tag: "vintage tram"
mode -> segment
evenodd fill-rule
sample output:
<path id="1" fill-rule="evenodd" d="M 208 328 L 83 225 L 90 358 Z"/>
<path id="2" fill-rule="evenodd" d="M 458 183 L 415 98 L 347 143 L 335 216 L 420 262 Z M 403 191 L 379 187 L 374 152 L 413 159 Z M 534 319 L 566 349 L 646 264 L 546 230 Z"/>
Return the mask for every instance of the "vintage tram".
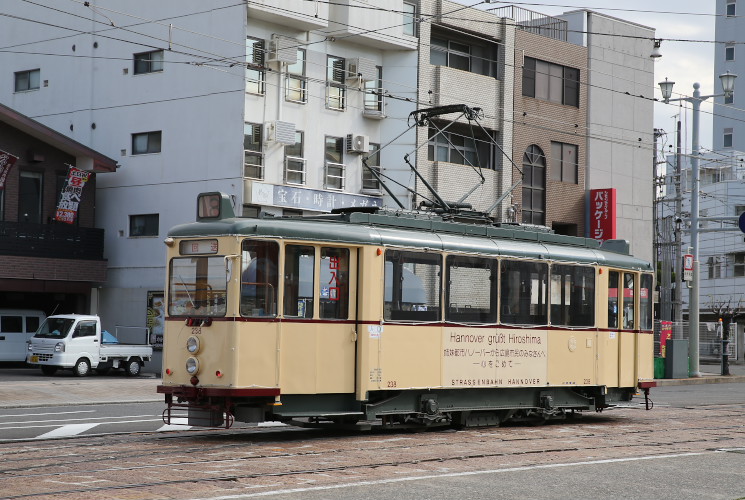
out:
<path id="1" fill-rule="evenodd" d="M 196 222 L 173 227 L 167 236 L 167 281 L 162 384 L 157 389 L 166 399 L 165 422 L 185 417 L 191 425 L 230 427 L 234 421 L 348 425 L 374 421 L 387 425 L 496 425 L 507 420 L 543 421 L 582 411 L 598 411 L 631 398 L 639 387 L 647 388 L 653 375 L 653 276 L 650 263 L 630 257 L 626 242 L 605 242 L 554 234 L 545 228 L 496 223 L 455 213 L 412 212 L 365 208 L 309 217 L 236 218 L 228 195 L 217 193 L 199 194 Z"/>

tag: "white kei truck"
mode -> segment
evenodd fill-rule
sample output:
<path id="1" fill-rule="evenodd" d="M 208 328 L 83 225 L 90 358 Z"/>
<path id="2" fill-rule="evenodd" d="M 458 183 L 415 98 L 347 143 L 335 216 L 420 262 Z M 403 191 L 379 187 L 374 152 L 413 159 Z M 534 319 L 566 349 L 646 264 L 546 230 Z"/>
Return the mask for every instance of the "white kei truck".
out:
<path id="1" fill-rule="evenodd" d="M 139 376 L 145 361 L 150 361 L 153 353 L 152 345 L 145 344 L 120 344 L 112 334 L 102 330 L 100 318 L 94 315 L 65 314 L 48 316 L 28 343 L 26 362 L 32 366 L 38 366 L 45 375 L 52 375 L 59 369 L 72 369 L 75 375 L 82 377 L 90 374 L 94 369 L 99 373 L 105 373 L 112 369 L 123 368 L 128 376 Z"/>

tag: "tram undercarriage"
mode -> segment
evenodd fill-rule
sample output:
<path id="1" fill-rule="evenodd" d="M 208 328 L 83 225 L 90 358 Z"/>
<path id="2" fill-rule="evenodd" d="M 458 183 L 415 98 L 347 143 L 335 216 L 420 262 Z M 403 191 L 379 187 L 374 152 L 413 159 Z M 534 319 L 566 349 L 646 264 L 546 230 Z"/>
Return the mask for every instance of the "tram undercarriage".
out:
<path id="1" fill-rule="evenodd" d="M 184 422 L 194 426 L 230 428 L 234 422 L 255 423 L 274 421 L 306 427 L 337 427 L 365 429 L 377 422 L 385 428 L 399 428 L 410 427 L 423 428 L 443 426 L 464 427 L 497 426 L 506 422 L 520 422 L 539 424 L 572 416 L 584 411 L 601 411 L 619 402 L 630 401 L 636 391 L 632 388 L 607 388 L 603 386 L 571 387 L 411 390 L 370 392 L 368 401 L 356 401 L 352 394 L 327 394 L 237 397 L 222 395 L 210 395 L 209 391 L 178 391 L 177 387 L 165 394 L 167 407 L 163 414 L 164 423 Z"/>

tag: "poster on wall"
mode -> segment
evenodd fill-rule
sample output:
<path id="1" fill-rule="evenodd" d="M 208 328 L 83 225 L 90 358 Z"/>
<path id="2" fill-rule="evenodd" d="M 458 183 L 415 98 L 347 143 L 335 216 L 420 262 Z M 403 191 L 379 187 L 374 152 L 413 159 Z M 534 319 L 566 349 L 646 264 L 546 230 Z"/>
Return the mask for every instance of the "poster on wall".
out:
<path id="1" fill-rule="evenodd" d="M 8 174 L 18 158 L 4 151 L 0 150 L 0 190 L 3 190 L 5 188 L 5 184 Z"/>
<path id="2" fill-rule="evenodd" d="M 161 291 L 149 291 L 147 295 L 147 319 L 146 324 L 149 329 L 150 335 L 150 342 L 155 349 L 162 349 L 163 345 L 164 326 L 165 322 L 164 303 L 164 293 Z"/>
<path id="3" fill-rule="evenodd" d="M 69 168 L 67 177 L 61 193 L 54 220 L 58 221 L 73 224 L 76 220 L 84 186 L 92 174 L 68 165 Z"/>

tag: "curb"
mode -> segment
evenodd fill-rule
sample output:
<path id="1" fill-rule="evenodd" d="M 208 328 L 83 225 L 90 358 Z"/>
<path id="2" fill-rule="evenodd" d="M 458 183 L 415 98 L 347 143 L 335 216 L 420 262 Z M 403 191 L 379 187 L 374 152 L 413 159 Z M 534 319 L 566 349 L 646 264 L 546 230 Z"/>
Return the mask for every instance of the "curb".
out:
<path id="1" fill-rule="evenodd" d="M 698 377 L 674 379 L 654 379 L 657 387 L 670 386 L 693 385 L 729 383 L 741 383 L 745 382 L 745 376 L 743 375 L 716 376 L 708 375 L 703 375 L 705 376 Z"/>

